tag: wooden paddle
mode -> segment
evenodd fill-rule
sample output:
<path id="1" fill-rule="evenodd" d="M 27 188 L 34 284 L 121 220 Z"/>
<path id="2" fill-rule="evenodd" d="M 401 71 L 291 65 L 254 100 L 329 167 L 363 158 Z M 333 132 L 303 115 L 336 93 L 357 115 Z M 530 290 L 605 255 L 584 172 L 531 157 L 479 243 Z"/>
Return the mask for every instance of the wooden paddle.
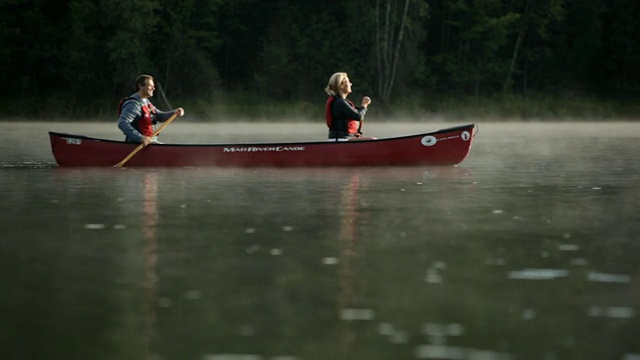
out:
<path id="1" fill-rule="evenodd" d="M 113 166 L 116 167 L 121 167 L 128 161 L 143 148 L 145 147 L 144 143 L 142 143 L 137 147 L 126 157 L 120 162 Z M 152 134 L 151 138 L 155 137 L 170 123 L 177 117 L 177 112 L 176 112 L 166 121 Z"/>

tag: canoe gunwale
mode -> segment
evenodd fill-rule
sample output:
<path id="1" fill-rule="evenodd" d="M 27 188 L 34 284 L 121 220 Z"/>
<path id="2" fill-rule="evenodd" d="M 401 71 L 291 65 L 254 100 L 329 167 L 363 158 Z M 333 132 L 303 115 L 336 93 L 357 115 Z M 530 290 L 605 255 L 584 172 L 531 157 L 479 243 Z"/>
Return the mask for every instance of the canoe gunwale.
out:
<path id="1" fill-rule="evenodd" d="M 155 146 L 192 146 L 196 147 L 225 146 L 258 146 L 291 145 L 316 144 L 330 144 L 335 142 L 327 140 L 319 140 L 317 141 L 298 141 L 276 142 L 250 142 L 228 143 L 164 143 L 152 144 Z M 435 131 L 390 137 L 384 138 L 349 141 L 339 141 L 334 143 L 342 145 L 392 141 L 401 140 L 405 139 L 430 135 L 435 135 L 463 130 L 467 128 L 476 128 L 476 124 L 468 124 L 442 129 Z M 53 136 L 86 140 L 107 142 L 111 143 L 128 144 L 127 142 L 119 140 L 107 139 L 94 137 L 78 134 L 73 134 L 54 131 L 49 131 L 50 136 Z"/>

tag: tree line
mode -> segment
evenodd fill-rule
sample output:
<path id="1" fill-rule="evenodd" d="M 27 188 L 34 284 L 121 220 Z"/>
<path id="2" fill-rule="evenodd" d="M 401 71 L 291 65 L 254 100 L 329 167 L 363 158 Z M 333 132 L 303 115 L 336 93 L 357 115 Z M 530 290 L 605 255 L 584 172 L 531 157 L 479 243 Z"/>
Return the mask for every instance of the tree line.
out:
<path id="1" fill-rule="evenodd" d="M 73 105 L 120 97 L 133 91 L 133 78 L 142 73 L 152 74 L 172 98 L 197 98 L 217 92 L 231 92 L 262 96 L 279 101 L 314 99 L 324 96 L 322 90 L 332 72 L 347 71 L 354 82 L 354 91 L 370 94 L 383 104 L 402 97 L 429 94 L 457 96 L 488 96 L 506 94 L 544 94 L 552 96 L 567 93 L 588 96 L 628 99 L 638 95 L 640 88 L 640 24 L 640 2 L 631 0 L 243 0 L 3 0 L 0 5 L 0 94 L 5 101 L 63 101 Z"/>

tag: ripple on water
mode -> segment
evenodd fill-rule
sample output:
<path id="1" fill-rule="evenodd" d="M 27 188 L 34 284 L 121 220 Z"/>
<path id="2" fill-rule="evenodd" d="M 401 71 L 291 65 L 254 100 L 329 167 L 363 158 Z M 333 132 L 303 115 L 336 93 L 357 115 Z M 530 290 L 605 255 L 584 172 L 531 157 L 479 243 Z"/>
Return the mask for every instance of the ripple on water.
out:
<path id="1" fill-rule="evenodd" d="M 354 321 L 359 320 L 361 321 L 372 320 L 375 318 L 375 312 L 371 309 L 344 308 L 340 312 L 340 320 Z"/>
<path id="2" fill-rule="evenodd" d="M 31 169 L 54 168 L 58 165 L 54 162 L 35 162 L 27 161 L 25 162 L 0 162 L 0 169 L 7 169 L 16 168 Z"/>
<path id="3" fill-rule="evenodd" d="M 524 280 L 549 280 L 557 278 L 564 277 L 568 276 L 568 271 L 564 269 L 539 269 L 532 268 L 515 271 L 511 271 L 507 274 L 509 279 Z"/>
<path id="4" fill-rule="evenodd" d="M 621 319 L 626 319 L 634 317 L 635 313 L 634 309 L 630 307 L 615 306 L 609 307 L 593 306 L 588 310 L 588 315 L 592 317 L 605 317 Z"/>
<path id="5" fill-rule="evenodd" d="M 322 263 L 325 265 L 334 265 L 338 264 L 339 261 L 338 260 L 336 257 L 326 257 L 322 259 Z"/>
<path id="6" fill-rule="evenodd" d="M 487 350 L 480 350 L 469 348 L 456 347 L 443 345 L 420 345 L 415 350 L 414 354 L 416 358 L 421 359 L 480 359 L 503 360 L 508 360 L 512 358 L 511 354 Z"/>
<path id="7" fill-rule="evenodd" d="M 629 275 L 619 274 L 613 274 L 594 272 L 590 272 L 587 276 L 588 281 L 596 282 L 615 283 L 630 283 L 631 279 Z"/>
<path id="8" fill-rule="evenodd" d="M 439 324 L 441 323 L 427 323 L 422 326 L 422 333 L 429 336 L 461 336 L 464 332 L 464 325 L 457 323 Z"/>
<path id="9" fill-rule="evenodd" d="M 640 360 L 640 354 L 625 354 L 622 359 L 623 360 Z"/>
<path id="10" fill-rule="evenodd" d="M 203 360 L 261 360 L 266 359 L 261 356 L 252 354 L 207 354 L 203 356 Z M 295 360 L 298 358 L 294 356 L 273 356 L 267 358 L 270 360 Z"/>
<path id="11" fill-rule="evenodd" d="M 260 356 L 251 354 L 208 354 L 203 357 L 204 360 L 260 360 L 264 359 Z"/>

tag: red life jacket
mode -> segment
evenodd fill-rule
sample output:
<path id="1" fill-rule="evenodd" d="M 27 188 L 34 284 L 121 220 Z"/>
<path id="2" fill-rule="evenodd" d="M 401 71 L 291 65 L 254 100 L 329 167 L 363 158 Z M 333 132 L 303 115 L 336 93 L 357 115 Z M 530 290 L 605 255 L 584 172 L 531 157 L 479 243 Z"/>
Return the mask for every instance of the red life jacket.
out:
<path id="1" fill-rule="evenodd" d="M 134 119 L 131 125 L 140 133 L 145 136 L 152 136 L 154 132 L 155 117 L 157 112 L 156 108 L 149 102 L 147 102 L 147 105 L 141 105 L 142 115 L 138 118 Z M 122 110 L 123 105 L 126 101 L 131 100 L 135 101 L 139 103 L 138 99 L 131 97 L 126 97 L 120 101 L 118 109 L 118 113 L 120 114 Z"/>
<path id="2" fill-rule="evenodd" d="M 332 127 L 333 119 L 333 115 L 331 110 L 333 101 L 335 100 L 335 96 L 330 96 L 326 103 L 326 123 L 329 129 L 333 128 Z M 359 127 L 359 123 L 357 120 L 347 119 L 347 127 L 348 133 L 354 135 L 358 133 Z M 355 105 L 351 101 L 346 99 L 350 106 L 356 109 Z"/>

